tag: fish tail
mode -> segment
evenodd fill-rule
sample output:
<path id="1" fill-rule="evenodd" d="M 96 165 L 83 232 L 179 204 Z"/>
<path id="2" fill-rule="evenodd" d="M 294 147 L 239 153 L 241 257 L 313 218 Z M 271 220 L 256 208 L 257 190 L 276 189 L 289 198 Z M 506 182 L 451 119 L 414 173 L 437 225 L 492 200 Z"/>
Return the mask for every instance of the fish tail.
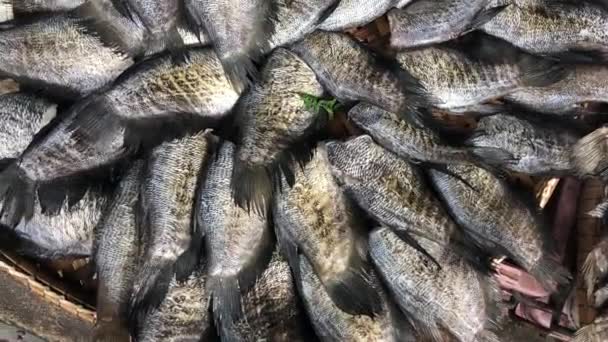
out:
<path id="1" fill-rule="evenodd" d="M 572 164 L 578 174 L 583 176 L 588 175 L 604 176 L 608 171 L 608 141 L 608 127 L 601 127 L 580 139 L 575 145 L 572 150 Z"/>
<path id="2" fill-rule="evenodd" d="M 544 87 L 555 83 L 563 79 L 567 73 L 566 69 L 560 64 L 553 60 L 539 58 L 531 55 L 523 55 L 518 63 L 521 74 L 521 85 L 529 87 Z"/>
<path id="3" fill-rule="evenodd" d="M 249 211 L 253 209 L 257 214 L 265 216 L 269 207 L 273 192 L 273 183 L 269 172 L 264 166 L 249 166 L 237 160 L 235 155 L 235 160 L 231 184 L 233 197 L 237 205 Z"/>
<path id="4" fill-rule="evenodd" d="M 35 192 L 36 186 L 35 182 L 26 176 L 17 163 L 12 163 L 0 173 L 0 197 L 4 198 L 3 206 L 0 215 L 3 223 L 13 228 L 24 218 L 28 221 L 32 217 L 34 212 Z"/>
<path id="5" fill-rule="evenodd" d="M 553 291 L 557 285 L 568 285 L 572 278 L 572 276 L 569 271 L 551 257 L 547 255 L 543 255 L 535 264 L 530 267 L 529 271 L 543 286 L 547 291 Z"/>
<path id="6" fill-rule="evenodd" d="M 208 287 L 212 295 L 212 310 L 216 322 L 216 326 L 229 333 L 231 325 L 237 322 L 242 315 L 241 296 L 241 290 L 238 277 L 236 276 L 229 276 L 227 277 L 215 277 L 209 279 Z"/>
<path id="7" fill-rule="evenodd" d="M 129 304 L 128 315 L 129 328 L 132 335 L 137 336 L 142 324 L 147 317 L 150 311 L 158 307 L 166 295 L 171 280 L 174 274 L 174 263 L 165 262 L 159 265 L 155 263 L 144 267 L 140 274 L 135 288 Z"/>
<path id="8" fill-rule="evenodd" d="M 382 310 L 382 302 L 378 291 L 368 270 L 363 267 L 351 267 L 340 274 L 334 279 L 326 285 L 327 292 L 337 307 L 346 312 L 355 315 L 365 315 L 372 316 Z"/>

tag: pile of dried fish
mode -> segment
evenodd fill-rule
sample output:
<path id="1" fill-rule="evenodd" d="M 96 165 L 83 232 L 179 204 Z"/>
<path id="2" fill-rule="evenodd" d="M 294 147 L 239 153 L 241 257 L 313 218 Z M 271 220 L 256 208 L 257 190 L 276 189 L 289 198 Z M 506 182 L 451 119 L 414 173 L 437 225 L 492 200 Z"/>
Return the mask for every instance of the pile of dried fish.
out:
<path id="1" fill-rule="evenodd" d="M 533 340 L 533 333 L 521 331 L 514 337 L 507 294 L 526 304 L 537 299 L 504 286 L 504 260 L 535 281 L 540 292 L 557 299 L 543 306 L 558 318 L 579 271 L 598 308 L 608 299 L 608 239 L 591 252 L 583 270 L 570 270 L 562 263 L 545 212 L 509 175 L 608 179 L 608 131 L 600 125 L 608 94 L 608 7 L 596 0 L 0 0 L 0 76 L 18 81 L 20 92 L 0 95 L 0 246 L 42 260 L 70 257 L 92 257 L 98 285 L 96 335 L 82 338 L 100 341 L 211 341 L 419 341 L 423 340 L 477 342 Z M 588 327 L 551 320 L 545 328 L 570 332 L 578 342 L 608 340 L 607 312 Z M 386 47 L 369 46 L 345 32 L 380 19 L 387 21 L 391 33 Z M 439 119 L 437 113 L 474 119 L 472 129 L 454 128 Z M 591 213 L 601 217 L 608 208 L 608 201 Z M 349 127 L 347 134 L 335 134 L 336 123 Z"/>

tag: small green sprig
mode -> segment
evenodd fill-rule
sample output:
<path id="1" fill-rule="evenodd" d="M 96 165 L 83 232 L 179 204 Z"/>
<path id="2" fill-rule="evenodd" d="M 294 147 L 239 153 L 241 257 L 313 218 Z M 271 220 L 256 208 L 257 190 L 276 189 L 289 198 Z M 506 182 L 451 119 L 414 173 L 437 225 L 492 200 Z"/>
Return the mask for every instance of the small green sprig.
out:
<path id="1" fill-rule="evenodd" d="M 306 109 L 311 111 L 315 113 L 321 114 L 321 110 L 327 113 L 329 120 L 332 120 L 334 116 L 336 111 L 340 109 L 342 106 L 335 98 L 329 99 L 323 99 L 309 94 L 301 93 L 299 94 L 303 101 Z"/>

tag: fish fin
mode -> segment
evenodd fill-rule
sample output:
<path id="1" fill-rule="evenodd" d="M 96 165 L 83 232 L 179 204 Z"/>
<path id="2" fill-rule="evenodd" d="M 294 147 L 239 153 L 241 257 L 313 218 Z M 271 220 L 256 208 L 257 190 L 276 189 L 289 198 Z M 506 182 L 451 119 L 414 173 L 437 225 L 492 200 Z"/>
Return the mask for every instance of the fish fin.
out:
<path id="1" fill-rule="evenodd" d="M 491 20 L 506 8 L 510 5 L 508 4 L 502 5 L 494 7 L 488 8 L 484 8 L 478 11 L 473 19 L 472 19 L 463 33 L 464 34 L 475 30 L 482 26 Z"/>
<path id="2" fill-rule="evenodd" d="M 275 224 L 274 228 L 278 246 L 281 253 L 286 259 L 290 265 L 293 274 L 295 279 L 297 279 L 296 284 L 299 286 L 301 279 L 299 268 L 300 262 L 300 257 L 297 243 L 287 235 L 290 235 L 284 231 L 279 225 Z"/>
<path id="3" fill-rule="evenodd" d="M 441 265 L 433 258 L 431 254 L 430 254 L 419 244 L 417 240 L 412 237 L 407 231 L 396 229 L 392 229 L 392 230 L 399 238 L 422 254 L 434 263 L 441 269 Z"/>
<path id="4" fill-rule="evenodd" d="M 1 159 L 0 160 L 0 172 L 4 170 L 12 164 L 18 159 L 14 158 L 3 158 Z"/>
<path id="5" fill-rule="evenodd" d="M 314 150 L 315 139 L 311 139 L 311 134 L 304 133 L 304 138 L 291 142 L 291 147 L 281 153 L 273 163 L 269 165 L 248 166 L 237 158 L 237 154 L 235 154 L 235 160 L 231 183 L 233 196 L 237 204 L 243 208 L 249 210 L 254 209 L 255 212 L 265 217 L 267 216 L 275 191 L 282 191 L 282 178 L 284 177 L 288 186 L 291 187 L 295 182 L 295 173 L 294 168 L 298 167 L 302 167 L 312 159 Z"/>
<path id="6" fill-rule="evenodd" d="M 470 149 L 471 153 L 484 164 L 495 165 L 495 166 L 508 165 L 514 162 L 515 160 L 514 156 L 510 153 L 502 149 L 493 147 L 471 146 Z"/>
<path id="7" fill-rule="evenodd" d="M 535 264 L 530 267 L 529 271 L 542 285 L 547 291 L 552 291 L 556 285 L 567 285 L 572 281 L 572 276 L 568 270 L 558 262 L 554 260 L 548 255 L 543 255 Z"/>
<path id="8" fill-rule="evenodd" d="M 77 21 L 81 28 L 91 35 L 96 37 L 106 46 L 112 49 L 117 53 L 122 54 L 126 57 L 135 57 L 137 52 L 123 40 L 119 39 L 119 33 L 109 21 L 97 19 L 104 16 L 99 12 L 103 6 L 101 6 L 93 1 L 86 2 L 69 13 L 69 16 Z"/>
<path id="9" fill-rule="evenodd" d="M 363 260 L 359 259 L 359 257 L 355 257 L 356 260 L 350 262 L 350 267 L 343 272 L 335 276 L 331 281 L 325 282 L 325 287 L 330 297 L 337 307 L 346 312 L 355 315 L 365 315 L 372 316 L 382 311 L 382 301 L 371 275 Z"/>
<path id="10" fill-rule="evenodd" d="M 177 281 L 181 282 L 186 280 L 192 273 L 198 269 L 201 263 L 201 258 L 203 254 L 203 240 L 201 235 L 197 236 L 193 235 L 188 248 L 179 256 L 174 265 L 174 270 L 175 276 Z"/>
<path id="11" fill-rule="evenodd" d="M 237 92 L 241 92 L 259 78 L 259 71 L 256 64 L 269 49 L 270 45 L 269 41 L 274 31 L 276 19 L 276 1 L 264 2 L 264 7 L 265 13 L 260 14 L 257 26 L 252 29 L 253 34 L 253 38 L 248 46 L 242 47 L 228 51 L 229 55 L 226 56 L 222 53 L 218 53 L 222 65 L 227 77 Z M 217 49 L 218 35 L 213 29 L 213 24 L 205 27 L 206 32 Z"/>
<path id="12" fill-rule="evenodd" d="M 40 184 L 37 192 L 38 198 L 42 211 L 42 213 L 53 216 L 57 214 L 60 211 L 67 199 L 67 194 L 66 189 L 56 185 L 56 184 L 47 183 L 45 184 Z"/>
<path id="13" fill-rule="evenodd" d="M 144 263 L 143 268 L 140 272 L 139 281 L 136 281 L 136 288 L 133 289 L 133 294 L 130 300 L 128 308 L 128 317 L 129 327 L 133 336 L 137 336 L 137 333 L 140 329 L 142 323 L 147 317 L 150 311 L 159 306 L 166 295 L 171 281 L 174 275 L 174 264 L 170 263 L 147 265 Z"/>
<path id="14" fill-rule="evenodd" d="M 489 330 L 484 329 L 476 334 L 475 337 L 475 341 L 482 342 L 501 342 L 502 340 L 493 332 Z"/>
<path id="15" fill-rule="evenodd" d="M 110 146 L 113 142 L 113 138 L 109 132 L 119 129 L 124 129 L 124 124 L 118 115 L 113 114 L 111 109 L 107 105 L 102 97 L 94 97 L 72 109 L 72 117 L 67 129 L 74 132 L 76 139 L 80 137 L 84 139 L 96 141 L 97 145 L 102 146 Z"/>
<path id="16" fill-rule="evenodd" d="M 604 126 L 581 138 L 574 146 L 572 150 L 572 160 L 576 171 L 580 176 L 592 175 L 605 177 L 608 173 L 608 150 L 608 126 Z"/>
<path id="17" fill-rule="evenodd" d="M 425 162 L 424 162 L 419 163 L 428 169 L 429 169 L 437 171 L 450 177 L 452 177 L 458 180 L 464 184 L 469 188 L 475 191 L 477 191 L 477 189 L 465 179 L 463 178 L 459 175 L 449 170 L 446 165 L 437 163 Z"/>
<path id="18" fill-rule="evenodd" d="M 596 218 L 603 218 L 606 214 L 608 210 L 608 200 L 605 200 L 599 204 L 592 210 L 587 213 L 588 216 Z"/>
<path id="19" fill-rule="evenodd" d="M 333 3 L 322 11 L 317 21 L 316 25 L 319 25 L 325 21 L 335 10 L 337 8 L 341 1 L 339 0 L 333 0 Z"/>
<path id="20" fill-rule="evenodd" d="M 596 290 L 593 294 L 593 303 L 594 307 L 598 309 L 602 309 L 605 308 L 607 300 L 608 300 L 608 285 L 600 288 Z"/>
<path id="21" fill-rule="evenodd" d="M 435 342 L 441 342 L 445 340 L 442 332 L 435 319 L 429 314 L 425 313 L 424 317 L 420 315 L 414 315 L 407 313 L 406 315 L 416 331 L 423 337 L 425 337 L 429 340 Z"/>
<path id="22" fill-rule="evenodd" d="M 522 77 L 521 82 L 523 86 L 532 87 L 544 87 L 555 83 L 563 79 L 567 73 L 566 69 L 558 63 L 552 60 L 540 58 L 527 54 L 522 56 L 518 62 L 521 72 Z"/>
<path id="23" fill-rule="evenodd" d="M 547 58 L 556 60 L 562 63 L 569 64 L 593 64 L 600 63 L 608 61 L 608 52 L 600 50 L 583 50 L 571 49 L 569 50 L 555 53 L 544 56 Z"/>
<path id="24" fill-rule="evenodd" d="M 3 206 L 0 215 L 4 223 L 10 227 L 14 227 L 23 219 L 30 220 L 34 212 L 34 207 L 36 188 L 35 182 L 26 176 L 17 163 L 13 163 L 4 169 L 0 174 L 0 197 L 4 198 Z"/>

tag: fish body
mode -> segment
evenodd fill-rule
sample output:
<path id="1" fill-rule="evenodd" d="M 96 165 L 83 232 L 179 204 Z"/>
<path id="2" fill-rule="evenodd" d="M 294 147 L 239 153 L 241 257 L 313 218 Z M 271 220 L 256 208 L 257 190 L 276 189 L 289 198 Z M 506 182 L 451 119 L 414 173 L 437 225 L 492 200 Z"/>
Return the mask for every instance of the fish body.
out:
<path id="1" fill-rule="evenodd" d="M 108 206 L 105 210 L 96 231 L 95 250 L 94 257 L 96 268 L 98 284 L 96 308 L 97 316 L 96 339 L 111 341 L 129 341 L 129 336 L 127 328 L 127 311 L 132 289 L 132 283 L 135 277 L 139 263 L 138 256 L 140 248 L 138 236 L 139 232 L 136 222 L 136 213 L 142 172 L 144 161 L 138 160 L 128 169 L 118 185 Z"/>
<path id="2" fill-rule="evenodd" d="M 276 47 L 284 46 L 300 40 L 316 29 L 317 24 L 333 11 L 340 2 L 339 0 L 314 0 L 310 1 L 302 0 L 279 0 L 277 6 L 277 20 L 274 32 L 270 40 L 270 51 Z"/>
<path id="3" fill-rule="evenodd" d="M 600 6 L 588 1 L 579 3 L 564 1 L 557 3 L 546 0 L 520 5 L 508 6 L 491 20 L 482 26 L 482 31 L 505 40 L 518 47 L 531 53 L 542 55 L 556 55 L 572 53 L 598 52 L 604 55 L 607 51 L 608 37 L 606 30 L 608 26 L 608 12 Z"/>
<path id="4" fill-rule="evenodd" d="M 199 260 L 181 260 L 186 251 L 199 253 L 188 248 L 193 243 L 197 243 L 195 235 L 193 238 L 194 224 L 193 220 L 197 187 L 209 153 L 211 141 L 209 131 L 205 131 L 163 143 L 151 151 L 144 173 L 140 197 L 142 212 L 142 262 L 134 283 L 134 293 L 130 306 L 132 317 L 138 319 L 137 324 L 142 324 L 141 316 L 145 317 L 148 309 L 156 307 L 166 292 L 170 280 L 174 272 L 190 272 L 196 266 L 187 264 Z"/>
<path id="5" fill-rule="evenodd" d="M 477 28 L 492 18 L 501 11 L 503 7 L 489 7 L 489 0 L 443 0 L 439 1 L 427 0 L 416 1 L 403 9 L 394 9 L 389 11 L 387 16 L 391 30 L 391 47 L 396 48 L 409 48 L 440 43 L 454 39 Z"/>
<path id="6" fill-rule="evenodd" d="M 267 219 L 255 212 L 249 212 L 236 204 L 233 199 L 230 185 L 232 177 L 235 146 L 229 142 L 224 141 L 209 168 L 200 194 L 198 216 L 208 253 L 207 288 L 212 297 L 214 314 L 220 331 L 220 336 L 229 336 L 238 330 L 237 320 L 243 315 L 243 303 L 242 294 L 249 290 L 263 271 L 272 254 L 274 241 Z"/>
<path id="7" fill-rule="evenodd" d="M 288 263 L 276 250 L 270 262 L 253 286 L 243 297 L 243 316 L 236 321 L 229 329 L 226 337 L 240 341 L 258 341 L 262 340 L 275 341 L 309 341 L 310 337 L 305 330 L 306 324 L 306 319 L 298 301 L 296 290 Z"/>
<path id="8" fill-rule="evenodd" d="M 376 220 L 400 233 L 410 234 L 417 237 L 421 236 L 441 246 L 447 246 L 456 229 L 455 225 L 425 182 L 424 176 L 419 169 L 373 142 L 371 137 L 364 135 L 345 142 L 328 142 L 326 147 L 329 161 L 333 174 L 346 193 L 356 201 L 358 205 Z M 419 227 L 423 229 L 410 231 Z"/>
<path id="9" fill-rule="evenodd" d="M 409 74 L 400 69 L 394 61 L 389 61 L 373 54 L 366 48 L 344 33 L 338 33 L 315 31 L 290 48 L 314 70 L 321 84 L 334 96 L 340 101 L 365 101 L 392 112 L 409 114 L 418 106 L 426 102 L 425 91 L 418 81 Z"/>
<path id="10" fill-rule="evenodd" d="M 28 210 L 9 210 L 18 213 L 13 220 L 19 220 L 21 211 L 25 217 L 31 216 L 32 193 L 39 184 L 93 170 L 114 163 L 130 153 L 142 139 L 151 139 L 155 143 L 170 134 L 169 127 L 179 126 L 178 122 L 191 119 L 192 114 L 206 123 L 223 118 L 236 102 L 239 96 L 230 85 L 214 52 L 209 48 L 196 48 L 189 51 L 189 61 L 175 66 L 170 56 L 162 56 L 140 64 L 128 71 L 106 92 L 78 102 L 50 132 L 34 144 L 14 163 L 0 175 L 0 194 L 12 195 L 8 202 L 11 207 L 22 207 Z M 181 135 L 193 125 L 182 125 L 177 135 Z M 150 129 L 146 125 L 168 123 L 161 128 Z M 20 189 L 17 193 L 11 193 L 11 189 Z M 15 182 L 23 185 L 18 188 Z"/>
<path id="11" fill-rule="evenodd" d="M 383 294 L 382 311 L 372 317 L 365 315 L 354 315 L 346 313 L 337 307 L 327 293 L 325 288 L 315 273 L 313 268 L 306 258 L 301 258 L 299 273 L 301 278 L 300 285 L 302 299 L 307 310 L 316 332 L 322 341 L 406 341 L 401 337 L 399 322 L 393 317 L 395 313 L 390 310 L 386 295 Z M 380 292 L 380 287 L 377 285 Z"/>
<path id="12" fill-rule="evenodd" d="M 111 89 L 104 93 L 101 108 L 127 121 L 141 121 L 172 117 L 178 114 L 189 114 L 208 119 L 218 119 L 227 113 L 237 101 L 239 94 L 232 89 L 224 73 L 219 60 L 211 48 L 189 48 L 187 61 L 176 64 L 168 54 L 137 65 L 126 73 Z"/>
<path id="13" fill-rule="evenodd" d="M 166 295 L 158 307 L 149 313 L 139 334 L 141 341 L 151 342 L 153 341 L 192 342 L 212 340 L 213 328 L 210 308 L 210 297 L 205 287 L 206 283 L 206 276 L 203 269 L 195 270 L 188 278 L 180 281 L 173 277 L 170 282 Z"/>
<path id="14" fill-rule="evenodd" d="M 232 177 L 232 186 L 236 201 L 243 207 L 252 207 L 262 213 L 270 204 L 273 191 L 274 181 L 281 172 L 287 172 L 292 168 L 297 167 L 296 163 L 309 158 L 310 148 L 305 146 L 306 140 L 314 131 L 320 114 L 307 107 L 303 98 L 303 94 L 321 97 L 324 89 L 318 82 L 314 72 L 301 59 L 291 52 L 279 47 L 270 56 L 263 70 L 260 82 L 252 86 L 237 105 L 235 120 L 238 124 L 239 134 L 236 140 L 235 167 Z"/>
<path id="15" fill-rule="evenodd" d="M 383 15 L 390 9 L 394 7 L 402 7 L 411 2 L 411 0 L 380 0 L 376 1 L 354 0 L 341 0 L 336 8 L 318 27 L 320 30 L 329 31 L 342 31 L 346 29 L 367 25 L 379 17 Z"/>
<path id="16" fill-rule="evenodd" d="M 114 32 L 107 22 L 90 20 L 85 16 L 75 12 L 70 12 L 44 17 L 22 25 L 15 26 L 0 33 L 0 75 L 11 78 L 23 85 L 42 90 L 54 96 L 71 99 L 89 94 L 109 84 L 133 63 L 128 50 L 121 47 L 127 43 L 122 41 L 123 37 L 113 34 L 105 34 L 105 32 Z"/>
<path id="17" fill-rule="evenodd" d="M 45 99 L 35 96 L 22 93 L 8 93 L 0 96 L 0 146 L 2 146 L 0 153 L 0 159 L 13 158 L 17 158 L 33 140 L 35 134 L 37 133 L 54 118 L 57 112 L 57 105 Z"/>
<path id="18" fill-rule="evenodd" d="M 317 275 L 335 304 L 344 311 L 353 314 L 364 314 L 371 315 L 379 309 L 380 298 L 377 290 L 373 287 L 366 255 L 365 226 L 355 210 L 354 205 L 342 192 L 332 176 L 325 148 L 321 146 L 316 149 L 313 159 L 302 168 L 297 169 L 294 186 L 289 188 L 284 178 L 282 182 L 284 191 L 276 194 L 273 210 L 278 240 L 293 269 L 298 266 L 298 257 L 306 257 L 313 267 Z"/>
<path id="19" fill-rule="evenodd" d="M 370 255 L 375 265 L 401 310 L 414 319 L 419 330 L 426 332 L 437 341 L 444 340 L 441 336 L 440 328 L 445 328 L 460 341 L 499 341 L 491 330 L 495 328 L 492 323 L 497 313 L 495 299 L 499 298 L 499 289 L 490 279 L 481 275 L 462 259 L 446 249 L 439 262 L 442 266 L 440 267 L 423 254 L 403 241 L 389 229 L 383 227 L 372 232 L 370 238 Z"/>
<path id="20" fill-rule="evenodd" d="M 504 98 L 528 109 L 548 114 L 575 115 L 585 102 L 606 102 L 608 97 L 608 85 L 605 81 L 608 76 L 608 67 L 585 65 L 578 65 L 573 67 L 564 79 L 546 87 L 529 87 L 521 88 L 509 94 Z"/>
<path id="21" fill-rule="evenodd" d="M 415 161 L 438 163 L 452 163 L 470 160 L 470 152 L 466 148 L 448 144 L 440 135 L 431 129 L 414 125 L 397 114 L 366 103 L 359 103 L 349 110 L 348 116 L 350 120 L 372 137 L 382 146 L 403 158 Z"/>
<path id="22" fill-rule="evenodd" d="M 473 147 L 473 154 L 479 157 L 481 161 L 500 166 L 515 172 L 538 175 L 563 175 L 572 172 L 571 156 L 572 148 L 579 138 L 576 134 L 563 127 L 547 125 L 537 122 L 528 121 L 506 114 L 498 114 L 481 118 L 473 135 L 466 143 Z"/>
<path id="23" fill-rule="evenodd" d="M 438 108 L 453 110 L 460 108 L 472 106 L 504 96 L 523 86 L 544 86 L 554 83 L 563 76 L 561 70 L 550 61 L 543 60 L 527 55 L 523 55 L 516 61 L 505 61 L 493 62 L 469 57 L 457 50 L 443 47 L 428 47 L 420 49 L 397 53 L 397 60 L 403 68 L 419 80 L 429 93 L 432 98 L 431 103 Z"/>
<path id="24" fill-rule="evenodd" d="M 229 79 L 237 92 L 242 92 L 249 83 L 248 77 L 255 77 L 255 70 L 254 61 L 258 61 L 262 55 L 269 50 L 269 41 L 274 31 L 274 23 L 277 9 L 275 1 L 256 0 L 186 0 L 186 7 L 197 24 L 209 37 Z"/>
<path id="25" fill-rule="evenodd" d="M 541 215 L 534 206 L 510 189 L 506 182 L 498 178 L 489 171 L 471 164 L 447 165 L 448 174 L 434 169 L 430 173 L 432 181 L 455 221 L 476 241 L 493 255 L 507 255 L 534 276 L 550 291 L 556 283 L 561 284 L 568 283 L 569 274 L 554 258 L 551 236 Z"/>
<path id="26" fill-rule="evenodd" d="M 181 1 L 169 0 L 121 0 L 129 16 L 137 16 L 136 22 L 141 23 L 145 29 L 146 41 L 146 53 L 151 54 L 160 52 L 166 49 L 176 49 L 183 44 L 178 29 L 178 21 L 183 14 L 182 12 Z"/>

